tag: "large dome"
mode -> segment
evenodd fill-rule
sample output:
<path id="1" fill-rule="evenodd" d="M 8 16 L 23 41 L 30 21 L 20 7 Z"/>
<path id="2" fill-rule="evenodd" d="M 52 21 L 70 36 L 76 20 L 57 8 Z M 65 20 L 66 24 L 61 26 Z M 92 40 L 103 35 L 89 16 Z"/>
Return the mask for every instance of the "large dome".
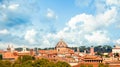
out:
<path id="1" fill-rule="evenodd" d="M 56 48 L 67 48 L 68 47 L 66 43 L 61 39 L 57 44 L 55 47 Z"/>

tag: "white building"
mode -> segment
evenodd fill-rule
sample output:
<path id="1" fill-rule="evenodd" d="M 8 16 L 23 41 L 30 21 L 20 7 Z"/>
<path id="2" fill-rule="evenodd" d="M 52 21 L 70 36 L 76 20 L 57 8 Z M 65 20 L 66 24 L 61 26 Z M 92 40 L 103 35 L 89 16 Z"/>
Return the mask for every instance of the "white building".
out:
<path id="1" fill-rule="evenodd" d="M 112 53 L 120 53 L 120 46 L 118 45 L 114 45 L 116 46 L 112 49 Z"/>

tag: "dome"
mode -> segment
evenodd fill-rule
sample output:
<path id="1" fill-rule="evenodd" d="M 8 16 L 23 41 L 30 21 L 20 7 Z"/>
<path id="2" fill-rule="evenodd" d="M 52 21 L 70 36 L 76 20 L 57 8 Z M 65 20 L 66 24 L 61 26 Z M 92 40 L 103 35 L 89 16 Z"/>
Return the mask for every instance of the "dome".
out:
<path id="1" fill-rule="evenodd" d="M 57 44 L 55 48 L 67 48 L 68 47 L 66 43 L 61 39 Z"/>

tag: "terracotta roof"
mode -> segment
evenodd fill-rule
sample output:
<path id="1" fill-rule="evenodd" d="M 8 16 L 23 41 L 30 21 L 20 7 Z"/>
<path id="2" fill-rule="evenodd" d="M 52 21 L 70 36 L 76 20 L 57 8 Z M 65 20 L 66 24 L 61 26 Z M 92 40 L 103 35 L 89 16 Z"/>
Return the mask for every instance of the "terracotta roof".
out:
<path id="1" fill-rule="evenodd" d="M 68 53 L 73 54 L 74 54 L 74 50 L 68 48 Z"/>
<path id="2" fill-rule="evenodd" d="M 21 55 L 19 56 L 24 55 L 30 55 L 30 52 L 29 51 L 25 52 L 21 52 L 23 51 L 19 52 L 18 51 L 18 55 Z"/>
<path id="3" fill-rule="evenodd" d="M 0 50 L 0 53 L 4 53 L 4 51 L 2 50 Z"/>
<path id="4" fill-rule="evenodd" d="M 60 51 L 57 52 L 57 54 L 74 54 L 74 50 L 67 48 L 65 49 L 64 49 Z"/>
<path id="5" fill-rule="evenodd" d="M 17 59 L 15 58 L 19 57 L 10 52 L 5 52 L 3 55 L 3 59 L 7 59 L 12 58 Z"/>
<path id="6" fill-rule="evenodd" d="M 85 55 L 87 56 L 84 56 L 84 60 L 102 60 L 102 58 L 98 56 L 89 55 Z"/>
<path id="7" fill-rule="evenodd" d="M 55 50 L 39 50 L 39 53 L 44 54 L 57 54 L 57 51 Z"/>

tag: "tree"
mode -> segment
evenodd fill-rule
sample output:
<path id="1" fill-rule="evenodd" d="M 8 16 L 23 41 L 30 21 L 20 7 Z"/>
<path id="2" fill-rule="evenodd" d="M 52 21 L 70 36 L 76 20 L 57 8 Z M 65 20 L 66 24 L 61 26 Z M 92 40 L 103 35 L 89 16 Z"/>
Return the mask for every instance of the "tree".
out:
<path id="1" fill-rule="evenodd" d="M 0 61 L 0 67 L 12 67 L 12 63 L 9 61 Z"/>
<path id="2" fill-rule="evenodd" d="M 34 60 L 35 59 L 31 56 L 29 55 L 26 55 L 18 57 L 18 62 L 22 63 L 30 60 Z"/>
<path id="3" fill-rule="evenodd" d="M 86 51 L 86 46 L 80 46 L 80 51 L 83 52 L 84 52 L 85 49 Z"/>
<path id="4" fill-rule="evenodd" d="M 42 59 L 44 58 L 40 59 L 39 59 L 34 62 L 33 67 L 48 67 L 50 61 L 46 59 Z"/>
<path id="5" fill-rule="evenodd" d="M 99 52 L 97 52 L 96 55 L 103 56 L 103 54 Z"/>
<path id="6" fill-rule="evenodd" d="M 30 60 L 28 61 L 27 61 L 21 64 L 21 67 L 33 67 L 33 64 L 31 60 Z"/>
<path id="7" fill-rule="evenodd" d="M 104 67 L 104 64 L 103 63 L 99 63 L 98 67 Z"/>
<path id="8" fill-rule="evenodd" d="M 60 61 L 59 60 L 56 64 L 56 67 L 71 67 L 68 63 Z"/>
<path id="9" fill-rule="evenodd" d="M 86 67 L 86 65 L 85 64 L 81 64 L 80 67 Z"/>
<path id="10" fill-rule="evenodd" d="M 109 65 L 107 64 L 105 64 L 104 67 L 109 67 Z"/>
<path id="11" fill-rule="evenodd" d="M 112 47 L 108 45 L 104 45 L 103 47 L 104 51 L 102 52 L 111 52 L 112 51 Z"/>
<path id="12" fill-rule="evenodd" d="M 93 67 L 93 65 L 91 64 L 89 64 L 88 67 Z"/>
<path id="13" fill-rule="evenodd" d="M 2 54 L 0 54 L 0 60 L 2 60 Z"/>
<path id="14" fill-rule="evenodd" d="M 0 67 L 6 67 L 3 61 L 0 60 Z"/>
<path id="15" fill-rule="evenodd" d="M 14 67 L 21 67 L 21 64 L 17 64 L 15 63 L 11 66 Z"/>

